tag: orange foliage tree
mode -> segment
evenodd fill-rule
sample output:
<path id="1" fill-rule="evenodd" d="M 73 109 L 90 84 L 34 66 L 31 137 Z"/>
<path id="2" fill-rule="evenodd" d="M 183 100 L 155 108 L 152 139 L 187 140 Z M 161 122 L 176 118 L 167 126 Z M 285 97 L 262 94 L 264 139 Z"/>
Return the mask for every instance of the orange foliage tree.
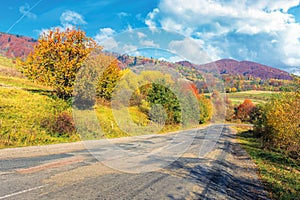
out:
<path id="1" fill-rule="evenodd" d="M 255 106 L 251 100 L 249 99 L 245 99 L 244 102 L 237 107 L 236 114 L 237 118 L 244 122 L 250 120 L 250 115 L 253 110 L 254 110 Z"/>
<path id="2" fill-rule="evenodd" d="M 30 54 L 24 62 L 18 58 L 17 65 L 21 72 L 26 75 L 30 79 L 45 84 L 54 88 L 57 95 L 66 100 L 72 96 L 73 88 L 76 77 L 76 75 L 80 68 L 82 63 L 91 51 L 97 47 L 96 43 L 92 39 L 87 37 L 84 31 L 72 29 L 67 29 L 66 31 L 62 31 L 59 28 L 43 33 L 39 39 L 37 44 L 34 49 L 34 52 Z"/>

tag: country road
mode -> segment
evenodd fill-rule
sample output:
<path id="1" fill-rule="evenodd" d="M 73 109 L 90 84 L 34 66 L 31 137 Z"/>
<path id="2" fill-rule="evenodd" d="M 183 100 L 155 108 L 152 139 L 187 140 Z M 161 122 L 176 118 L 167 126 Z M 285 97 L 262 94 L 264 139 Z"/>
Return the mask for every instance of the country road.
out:
<path id="1" fill-rule="evenodd" d="M 128 156 L 121 154 L 113 154 L 114 149 L 106 143 L 97 143 L 97 146 L 92 140 L 89 144 L 74 143 L 0 150 L 0 199 L 127 199 L 252 199 L 268 199 L 268 195 L 265 191 L 258 177 L 256 168 L 245 152 L 236 142 L 234 132 L 229 126 L 213 125 L 209 127 L 161 135 L 152 135 L 112 140 L 117 147 L 135 153 Z M 221 131 L 216 143 L 207 141 L 207 129 Z M 174 144 L 167 154 L 160 153 L 167 150 L 160 146 L 168 142 Z M 211 151 L 203 157 L 199 151 L 207 144 Z M 181 136 L 173 141 L 175 134 Z M 185 145 L 184 141 L 192 141 Z M 169 153 L 174 151 L 174 157 Z M 146 152 L 146 156 L 139 156 Z M 184 145 L 188 147 L 180 149 Z M 175 151 L 179 149 L 184 152 Z M 192 140 L 187 139 L 192 136 Z"/>

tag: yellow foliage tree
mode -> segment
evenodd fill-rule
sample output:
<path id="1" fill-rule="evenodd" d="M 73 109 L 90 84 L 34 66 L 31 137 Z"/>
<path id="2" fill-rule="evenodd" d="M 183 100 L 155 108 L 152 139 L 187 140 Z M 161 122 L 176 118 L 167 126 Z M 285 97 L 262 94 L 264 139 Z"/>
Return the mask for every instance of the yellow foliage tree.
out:
<path id="1" fill-rule="evenodd" d="M 90 52 L 97 47 L 95 41 L 85 35 L 85 32 L 78 29 L 68 29 L 65 31 L 61 31 L 58 27 L 57 29 L 46 32 L 40 37 L 37 44 L 34 49 L 34 52 L 30 54 L 25 61 L 18 59 L 17 61 L 17 65 L 21 72 L 26 75 L 29 79 L 54 87 L 56 94 L 63 99 L 67 99 L 71 97 L 76 76 L 83 62 Z"/>
<path id="2" fill-rule="evenodd" d="M 296 92 L 288 92 L 276 95 L 262 108 L 261 114 L 256 121 L 255 126 L 255 131 L 259 133 L 262 137 L 265 146 L 270 147 L 280 148 L 286 150 L 291 155 L 298 158 L 300 157 L 300 95 L 300 91 Z"/>

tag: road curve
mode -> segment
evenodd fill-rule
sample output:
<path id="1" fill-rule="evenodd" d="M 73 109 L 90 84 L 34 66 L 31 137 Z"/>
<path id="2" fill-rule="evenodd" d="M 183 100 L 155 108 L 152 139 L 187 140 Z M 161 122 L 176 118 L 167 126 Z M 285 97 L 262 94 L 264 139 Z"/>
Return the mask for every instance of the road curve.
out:
<path id="1" fill-rule="evenodd" d="M 252 199 L 268 199 L 268 195 L 265 191 L 258 177 L 256 167 L 245 152 L 236 142 L 234 132 L 227 126 L 213 125 L 208 128 L 221 128 L 222 133 L 210 152 L 203 157 L 199 155 L 199 150 L 207 141 L 207 131 L 208 127 L 196 130 L 184 131 L 180 133 L 186 136 L 193 135 L 193 140 L 186 150 L 174 161 L 161 168 L 138 173 L 130 173 L 104 165 L 105 160 L 99 162 L 85 147 L 82 143 L 63 144 L 40 147 L 30 147 L 0 150 L 0 199 L 127 199 Z M 136 138 L 117 139 L 116 143 L 120 146 L 140 151 L 153 145 L 162 144 L 172 138 L 172 134 L 154 135 L 146 137 Z M 145 159 L 138 162 L 149 166 Z M 165 155 L 161 159 L 171 159 Z"/>

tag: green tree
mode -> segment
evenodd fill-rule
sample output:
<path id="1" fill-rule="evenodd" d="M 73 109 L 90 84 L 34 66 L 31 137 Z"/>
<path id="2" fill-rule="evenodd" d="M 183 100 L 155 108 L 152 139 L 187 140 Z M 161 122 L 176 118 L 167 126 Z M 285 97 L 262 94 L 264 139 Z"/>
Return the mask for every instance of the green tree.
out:
<path id="1" fill-rule="evenodd" d="M 54 87 L 56 94 L 63 99 L 67 99 L 72 96 L 73 88 L 77 74 L 83 62 L 92 50 L 97 47 L 96 43 L 90 38 L 86 37 L 85 32 L 78 29 L 68 29 L 65 31 L 61 31 L 58 27 L 57 29 L 46 32 L 38 39 L 38 42 L 34 49 L 34 52 L 30 54 L 24 62 L 18 58 L 17 65 L 21 72 L 26 75 L 29 79 Z"/>
<path id="2" fill-rule="evenodd" d="M 150 103 L 151 107 L 156 107 L 154 106 L 161 105 L 165 110 L 167 115 L 166 120 L 166 124 L 173 124 L 180 123 L 181 121 L 181 111 L 180 104 L 176 96 L 169 88 L 164 86 L 165 84 L 165 80 L 160 80 L 163 82 L 161 83 L 152 83 L 147 92 L 147 99 Z M 154 112 L 152 115 L 157 117 Z M 151 119 L 155 121 L 157 119 Z M 161 111 L 158 113 L 161 114 Z M 159 120 L 161 119 L 159 116 Z"/>

